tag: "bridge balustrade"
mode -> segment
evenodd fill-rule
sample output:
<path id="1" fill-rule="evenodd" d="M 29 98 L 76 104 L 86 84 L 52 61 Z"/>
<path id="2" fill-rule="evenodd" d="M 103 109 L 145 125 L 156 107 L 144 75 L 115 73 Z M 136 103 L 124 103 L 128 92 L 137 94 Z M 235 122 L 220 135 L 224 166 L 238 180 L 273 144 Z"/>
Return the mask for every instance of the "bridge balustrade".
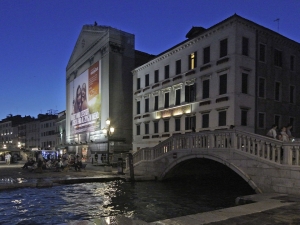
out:
<path id="1" fill-rule="evenodd" d="M 174 135 L 155 146 L 151 148 L 145 148 L 139 150 L 133 154 L 133 164 L 146 160 L 153 160 L 171 151 L 190 149 L 199 149 L 197 150 L 206 149 L 234 149 L 258 157 L 262 159 L 281 164 L 300 166 L 300 142 L 284 142 L 260 135 L 238 130 L 216 130 L 214 131 L 210 131 L 196 132 L 179 135 Z"/>

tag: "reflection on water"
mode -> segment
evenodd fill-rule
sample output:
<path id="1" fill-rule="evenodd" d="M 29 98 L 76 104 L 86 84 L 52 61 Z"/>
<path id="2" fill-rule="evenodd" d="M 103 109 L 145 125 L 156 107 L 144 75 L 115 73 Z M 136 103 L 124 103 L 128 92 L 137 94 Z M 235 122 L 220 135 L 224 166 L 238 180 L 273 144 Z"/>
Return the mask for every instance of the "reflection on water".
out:
<path id="1" fill-rule="evenodd" d="M 139 182 L 133 183 L 121 181 L 114 181 L 103 183 L 91 183 L 77 184 L 40 189 L 32 188 L 28 188 L 4 191 L 0 192 L 0 224 L 56 224 L 65 223 L 72 220 L 90 220 L 94 218 L 101 218 L 109 216 L 116 216 L 120 215 L 134 219 L 150 222 L 180 216 L 208 211 L 226 207 L 233 206 L 236 197 L 243 195 L 254 194 L 253 190 L 248 187 L 247 184 L 240 180 L 235 180 L 234 183 L 221 181 L 212 180 L 190 179 L 192 180 L 160 182 Z"/>

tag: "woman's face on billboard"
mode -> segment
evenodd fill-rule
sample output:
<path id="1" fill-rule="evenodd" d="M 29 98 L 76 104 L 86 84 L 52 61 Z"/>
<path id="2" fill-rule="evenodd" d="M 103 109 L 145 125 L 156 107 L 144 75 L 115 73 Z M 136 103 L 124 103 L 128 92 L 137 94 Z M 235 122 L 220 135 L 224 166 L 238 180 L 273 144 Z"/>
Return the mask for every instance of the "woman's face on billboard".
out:
<path id="1" fill-rule="evenodd" d="M 81 100 L 85 100 L 86 98 L 86 87 L 85 82 L 82 86 L 82 92 L 81 90 L 82 94 L 82 98 L 84 98 Z"/>
<path id="2" fill-rule="evenodd" d="M 81 89 L 80 86 L 77 90 L 77 98 L 76 96 L 77 100 L 77 104 L 80 103 L 81 103 Z"/>

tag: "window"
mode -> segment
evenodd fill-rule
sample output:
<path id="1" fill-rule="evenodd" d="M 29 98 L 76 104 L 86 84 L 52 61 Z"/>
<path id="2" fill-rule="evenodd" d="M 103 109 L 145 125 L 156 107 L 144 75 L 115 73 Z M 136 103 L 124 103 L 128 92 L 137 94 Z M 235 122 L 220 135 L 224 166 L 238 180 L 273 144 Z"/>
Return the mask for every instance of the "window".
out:
<path id="1" fill-rule="evenodd" d="M 290 56 L 290 70 L 293 71 L 294 71 L 294 56 Z"/>
<path id="2" fill-rule="evenodd" d="M 181 89 L 177 89 L 175 92 L 176 99 L 175 100 L 175 105 L 180 105 L 181 103 Z"/>
<path id="3" fill-rule="evenodd" d="M 265 98 L 265 79 L 263 78 L 259 78 L 259 79 L 258 83 L 259 82 L 258 87 L 259 91 L 258 89 L 258 97 Z"/>
<path id="4" fill-rule="evenodd" d="M 145 134 L 149 134 L 149 123 L 145 123 Z"/>
<path id="5" fill-rule="evenodd" d="M 209 63 L 210 61 L 210 46 L 207 47 L 203 49 L 203 64 Z"/>
<path id="6" fill-rule="evenodd" d="M 242 73 L 242 93 L 247 94 L 248 94 L 248 74 L 244 73 Z"/>
<path id="7" fill-rule="evenodd" d="M 137 106 L 136 111 L 137 109 L 137 114 L 140 114 L 140 101 L 137 101 Z"/>
<path id="8" fill-rule="evenodd" d="M 194 102 L 196 99 L 196 85 L 195 83 L 192 85 L 186 85 L 185 88 L 185 102 Z"/>
<path id="9" fill-rule="evenodd" d="M 158 121 L 156 121 L 152 124 L 154 124 L 154 133 L 158 133 L 159 132 L 158 125 Z"/>
<path id="10" fill-rule="evenodd" d="M 282 51 L 280 51 L 276 49 L 274 51 L 274 64 L 275 66 L 282 67 Z"/>
<path id="11" fill-rule="evenodd" d="M 241 112 L 241 126 L 247 126 L 247 118 L 248 110 L 244 109 L 242 109 Z"/>
<path id="12" fill-rule="evenodd" d="M 294 97 L 295 95 L 295 86 L 290 86 L 290 103 L 295 103 Z"/>
<path id="13" fill-rule="evenodd" d="M 169 77 L 169 65 L 166 65 L 164 69 L 165 75 L 165 79 L 168 79 Z"/>
<path id="14" fill-rule="evenodd" d="M 180 74 L 181 72 L 181 60 L 177 60 L 176 63 L 176 75 Z"/>
<path id="15" fill-rule="evenodd" d="M 279 82 L 275 82 L 275 99 L 276 101 L 280 101 L 280 94 L 281 90 L 280 92 L 281 86 Z"/>
<path id="16" fill-rule="evenodd" d="M 165 120 L 164 123 L 164 132 L 169 132 L 169 120 Z"/>
<path id="17" fill-rule="evenodd" d="M 154 110 L 158 110 L 159 96 L 155 96 L 154 99 Z"/>
<path id="18" fill-rule="evenodd" d="M 192 130 L 194 128 L 195 130 L 196 124 L 196 116 L 192 116 L 190 117 L 186 117 L 185 120 L 185 130 Z"/>
<path id="19" fill-rule="evenodd" d="M 202 114 L 202 128 L 208 128 L 209 126 L 209 115 L 207 112 L 206 114 Z"/>
<path id="20" fill-rule="evenodd" d="M 225 40 L 221 40 L 220 43 L 220 58 L 225 57 L 223 56 L 227 56 L 227 39 L 223 39 Z"/>
<path id="21" fill-rule="evenodd" d="M 281 116 L 279 115 L 275 115 L 274 118 L 274 124 L 278 125 L 279 128 L 281 124 Z"/>
<path id="22" fill-rule="evenodd" d="M 260 44 L 259 47 L 259 61 L 264 62 L 265 62 L 265 50 L 266 48 L 264 44 Z"/>
<path id="23" fill-rule="evenodd" d="M 227 92 L 227 74 L 223 74 L 225 75 L 221 75 L 219 78 L 219 95 L 226 94 Z"/>
<path id="24" fill-rule="evenodd" d="M 165 94 L 165 102 L 164 107 L 167 108 L 169 107 L 169 92 L 168 92 L 166 93 Z"/>
<path id="25" fill-rule="evenodd" d="M 180 120 L 181 122 L 180 118 L 175 118 L 175 131 L 180 131 Z"/>
<path id="26" fill-rule="evenodd" d="M 219 111 L 219 124 L 217 125 L 222 126 L 226 126 L 226 111 Z"/>
<path id="27" fill-rule="evenodd" d="M 136 125 L 136 135 L 140 135 L 140 125 Z"/>
<path id="28" fill-rule="evenodd" d="M 203 80 L 202 85 L 203 86 L 202 89 L 202 97 L 203 99 L 208 98 L 209 98 L 210 86 L 210 81 L 208 78 L 207 80 Z"/>
<path id="29" fill-rule="evenodd" d="M 154 75 L 154 81 L 155 83 L 159 82 L 159 70 L 155 70 Z"/>
<path id="30" fill-rule="evenodd" d="M 193 69 L 197 67 L 197 52 L 195 52 L 189 55 L 189 68 L 188 68 L 189 70 Z"/>
<path id="31" fill-rule="evenodd" d="M 146 74 L 145 77 L 145 87 L 149 86 L 149 74 Z"/>
<path id="32" fill-rule="evenodd" d="M 145 100 L 145 112 L 149 112 L 149 98 L 148 98 L 146 99 Z"/>
<path id="33" fill-rule="evenodd" d="M 242 40 L 242 55 L 248 56 L 249 52 L 249 39 L 245 37 L 243 37 Z"/>

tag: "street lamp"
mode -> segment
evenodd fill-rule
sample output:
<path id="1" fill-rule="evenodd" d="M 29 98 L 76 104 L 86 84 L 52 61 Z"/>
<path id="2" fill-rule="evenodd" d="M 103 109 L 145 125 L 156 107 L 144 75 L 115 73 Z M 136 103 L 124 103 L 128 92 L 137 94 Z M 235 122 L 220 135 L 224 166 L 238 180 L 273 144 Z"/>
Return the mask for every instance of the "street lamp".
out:
<path id="1" fill-rule="evenodd" d="M 111 121 L 108 119 L 107 118 L 106 123 L 107 127 L 105 128 L 104 129 L 107 136 L 107 164 L 110 165 L 109 158 L 109 146 L 110 146 L 109 144 L 110 136 L 112 136 L 114 132 L 114 126 L 113 128 L 110 124 Z"/>

